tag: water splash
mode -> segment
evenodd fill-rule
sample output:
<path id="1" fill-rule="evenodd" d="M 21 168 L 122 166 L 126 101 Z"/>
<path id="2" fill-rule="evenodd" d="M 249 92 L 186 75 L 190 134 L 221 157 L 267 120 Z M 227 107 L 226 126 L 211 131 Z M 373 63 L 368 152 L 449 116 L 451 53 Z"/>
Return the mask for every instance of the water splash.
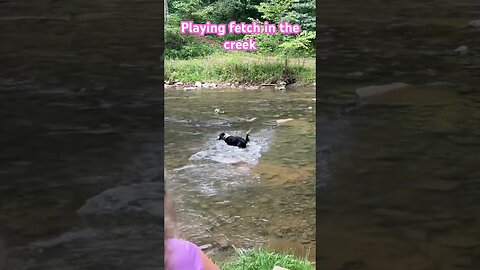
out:
<path id="1" fill-rule="evenodd" d="M 250 135 L 250 142 L 245 149 L 229 146 L 224 141 L 213 139 L 218 137 L 218 135 L 211 136 L 212 139 L 205 150 L 198 152 L 191 156 L 189 160 L 193 161 L 198 160 L 208 160 L 220 163 L 233 164 L 238 163 L 257 164 L 261 154 L 268 149 L 269 142 L 272 138 L 273 134 L 273 130 L 264 130 L 260 132 Z M 244 137 L 246 135 L 238 132 L 231 132 L 232 135 Z"/>
<path id="2" fill-rule="evenodd" d="M 200 192 L 206 195 L 213 195 L 223 193 L 254 184 L 258 182 L 258 175 L 251 175 L 251 170 L 258 162 L 262 154 L 268 150 L 269 144 L 273 136 L 273 130 L 261 130 L 263 131 L 251 134 L 251 141 L 245 149 L 229 146 L 223 141 L 216 140 L 218 134 L 213 134 L 209 135 L 210 140 L 204 149 L 192 155 L 189 159 L 191 164 L 172 170 L 169 177 L 170 181 L 174 182 L 175 189 L 181 189 L 183 194 L 185 191 Z M 239 132 L 227 131 L 229 134 L 241 136 Z"/>

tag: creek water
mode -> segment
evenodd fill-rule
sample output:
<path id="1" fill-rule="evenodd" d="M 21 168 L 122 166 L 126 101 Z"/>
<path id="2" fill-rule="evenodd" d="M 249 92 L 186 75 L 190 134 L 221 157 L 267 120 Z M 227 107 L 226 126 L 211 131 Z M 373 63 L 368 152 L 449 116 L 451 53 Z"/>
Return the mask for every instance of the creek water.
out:
<path id="1" fill-rule="evenodd" d="M 211 245 L 208 254 L 220 261 L 233 252 L 231 245 L 240 248 L 267 246 L 279 251 L 292 250 L 298 255 L 314 260 L 315 248 L 315 117 L 314 88 L 290 88 L 285 93 L 268 89 L 251 91 L 235 89 L 186 91 L 172 90 L 165 93 L 165 160 L 167 168 L 166 186 L 176 199 L 180 230 L 183 236 L 199 244 Z M 243 137 L 251 129 L 249 145 L 246 149 L 229 146 L 217 137 L 222 132 Z M 278 125 L 277 120 L 292 118 L 292 120 Z"/>
<path id="2" fill-rule="evenodd" d="M 480 172 L 478 168 L 480 161 L 480 91 L 478 87 L 480 75 L 480 31 L 468 23 L 480 19 L 480 6 L 478 1 L 320 1 L 317 6 L 323 35 L 319 35 L 317 111 L 317 161 L 322 161 L 327 175 L 320 170 L 317 175 L 317 268 L 326 269 L 480 269 Z M 364 105 L 351 107 L 350 102 L 356 90 L 367 86 L 391 84 L 401 82 L 411 85 L 397 91 L 364 100 Z M 462 45 L 470 47 L 468 53 L 462 56 L 453 51 Z"/>
<path id="3" fill-rule="evenodd" d="M 159 269 L 163 266 L 162 253 L 162 214 L 161 204 L 162 154 L 163 148 L 161 123 L 163 116 L 161 85 L 161 66 L 159 59 L 161 44 L 158 31 L 162 26 L 162 3 L 158 1 L 127 2 L 117 1 L 8 1 L 0 1 L 0 143 L 2 147 L 0 154 L 0 269 Z"/>

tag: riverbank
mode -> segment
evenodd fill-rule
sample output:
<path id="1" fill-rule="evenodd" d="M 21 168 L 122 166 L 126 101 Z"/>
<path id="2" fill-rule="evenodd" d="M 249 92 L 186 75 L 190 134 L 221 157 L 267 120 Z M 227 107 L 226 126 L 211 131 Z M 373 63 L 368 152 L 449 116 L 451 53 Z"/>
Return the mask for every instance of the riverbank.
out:
<path id="1" fill-rule="evenodd" d="M 259 86 L 283 84 L 312 85 L 315 81 L 315 58 L 294 58 L 288 59 L 287 69 L 285 69 L 285 59 L 275 56 L 258 56 L 252 57 L 252 54 L 237 52 L 231 52 L 199 58 L 185 60 L 165 59 L 165 84 L 186 87 L 198 86 L 198 82 L 222 85 L 227 87 L 238 86 Z"/>
<path id="2" fill-rule="evenodd" d="M 186 83 L 180 82 L 170 82 L 170 84 L 165 83 L 164 86 L 165 89 L 178 90 L 188 91 L 192 90 L 207 89 L 241 89 L 250 90 L 267 89 L 272 88 L 276 90 L 286 90 L 285 82 L 281 81 L 278 83 L 268 84 L 270 83 L 250 83 L 252 84 L 235 82 L 233 83 L 219 83 L 211 82 L 213 83 L 198 81 L 194 83 Z M 311 84 L 309 83 L 304 83 L 294 83 L 288 86 L 291 87 L 315 87 L 316 83 Z"/>

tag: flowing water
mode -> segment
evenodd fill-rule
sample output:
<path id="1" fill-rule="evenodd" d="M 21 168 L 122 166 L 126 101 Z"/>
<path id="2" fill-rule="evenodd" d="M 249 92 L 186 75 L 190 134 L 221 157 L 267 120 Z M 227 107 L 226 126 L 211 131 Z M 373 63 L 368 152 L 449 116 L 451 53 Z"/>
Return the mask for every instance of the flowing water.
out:
<path id="1" fill-rule="evenodd" d="M 283 92 L 268 89 L 251 91 L 234 89 L 189 91 L 167 91 L 165 95 L 165 160 L 167 168 L 167 187 L 176 197 L 180 231 L 184 237 L 202 245 L 212 245 L 207 253 L 219 260 L 232 253 L 231 245 L 242 248 L 268 246 L 279 251 L 292 249 L 297 255 L 315 257 L 315 115 L 314 88 L 293 88 Z M 243 137 L 249 129 L 251 141 L 246 149 L 229 146 L 217 137 L 222 132 Z M 276 120 L 293 119 L 280 124 Z"/>
<path id="2" fill-rule="evenodd" d="M 0 144 L 2 149 L 0 153 L 0 269 L 160 269 L 162 265 L 162 174 L 162 99 L 159 57 L 162 4 L 158 1 L 64 1 L 44 0 L 8 1 L 0 1 Z"/>
<path id="3" fill-rule="evenodd" d="M 322 269 L 367 269 L 371 270 L 396 269 L 480 269 L 480 146 L 480 56 L 480 29 L 468 25 L 470 21 L 480 19 L 480 3 L 476 1 L 355 1 L 349 0 L 333 1 L 325 0 L 317 5 L 323 35 L 319 34 L 317 113 L 317 160 L 323 169 L 318 171 L 317 186 L 317 268 Z M 350 105 L 356 89 L 368 86 L 391 84 L 400 81 L 411 85 L 392 92 L 364 99 L 362 107 Z M 467 55 L 459 55 L 453 51 L 461 45 L 469 46 Z"/>

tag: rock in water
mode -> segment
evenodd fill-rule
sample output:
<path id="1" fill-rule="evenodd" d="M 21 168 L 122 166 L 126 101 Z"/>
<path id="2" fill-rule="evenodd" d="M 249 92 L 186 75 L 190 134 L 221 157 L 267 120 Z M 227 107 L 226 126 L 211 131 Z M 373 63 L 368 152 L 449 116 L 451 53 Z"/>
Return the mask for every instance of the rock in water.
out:
<path id="1" fill-rule="evenodd" d="M 202 83 L 200 81 L 196 81 L 198 82 L 195 82 L 195 87 L 200 88 L 202 87 Z"/>
<path id="2" fill-rule="evenodd" d="M 282 119 L 276 120 L 277 124 L 281 124 L 295 119 L 291 118 L 287 118 L 289 119 Z"/>
<path id="3" fill-rule="evenodd" d="M 100 236 L 100 232 L 96 230 L 92 229 L 82 229 L 82 230 L 67 232 L 55 238 L 47 240 L 38 241 L 33 243 L 32 246 L 38 248 L 50 248 L 64 244 L 72 243 L 73 241 L 90 240 L 95 239 Z"/>
<path id="4" fill-rule="evenodd" d="M 458 95 L 451 89 L 447 87 L 437 87 L 421 85 L 422 86 L 414 86 L 416 85 L 409 86 L 405 84 L 398 83 L 382 86 L 376 86 L 361 88 L 356 90 L 357 94 L 362 100 L 362 103 L 380 105 L 418 105 L 423 106 L 451 104 L 458 100 Z"/>
<path id="5" fill-rule="evenodd" d="M 468 25 L 472 27 L 479 28 L 480 28 L 480 19 L 478 20 L 474 20 L 470 21 Z"/>
<path id="6" fill-rule="evenodd" d="M 467 54 L 468 54 L 469 48 L 467 46 L 463 45 L 461 46 L 460 46 L 454 50 L 454 52 L 461 56 L 463 56 Z"/>
<path id="7" fill-rule="evenodd" d="M 163 214 L 163 208 L 161 187 L 158 183 L 153 182 L 149 183 L 134 184 L 126 186 L 119 186 L 105 191 L 87 200 L 87 202 L 76 212 L 81 215 L 96 217 L 117 217 L 122 218 L 126 216 L 131 216 L 147 218 L 160 221 Z"/>
<path id="8" fill-rule="evenodd" d="M 205 250 L 210 248 L 213 246 L 210 244 L 206 244 L 198 247 L 202 250 Z"/>
<path id="9" fill-rule="evenodd" d="M 408 84 L 400 82 L 384 85 L 376 85 L 360 88 L 355 91 L 358 97 L 360 98 L 364 98 L 375 95 L 399 89 L 405 87 L 409 86 Z"/>

